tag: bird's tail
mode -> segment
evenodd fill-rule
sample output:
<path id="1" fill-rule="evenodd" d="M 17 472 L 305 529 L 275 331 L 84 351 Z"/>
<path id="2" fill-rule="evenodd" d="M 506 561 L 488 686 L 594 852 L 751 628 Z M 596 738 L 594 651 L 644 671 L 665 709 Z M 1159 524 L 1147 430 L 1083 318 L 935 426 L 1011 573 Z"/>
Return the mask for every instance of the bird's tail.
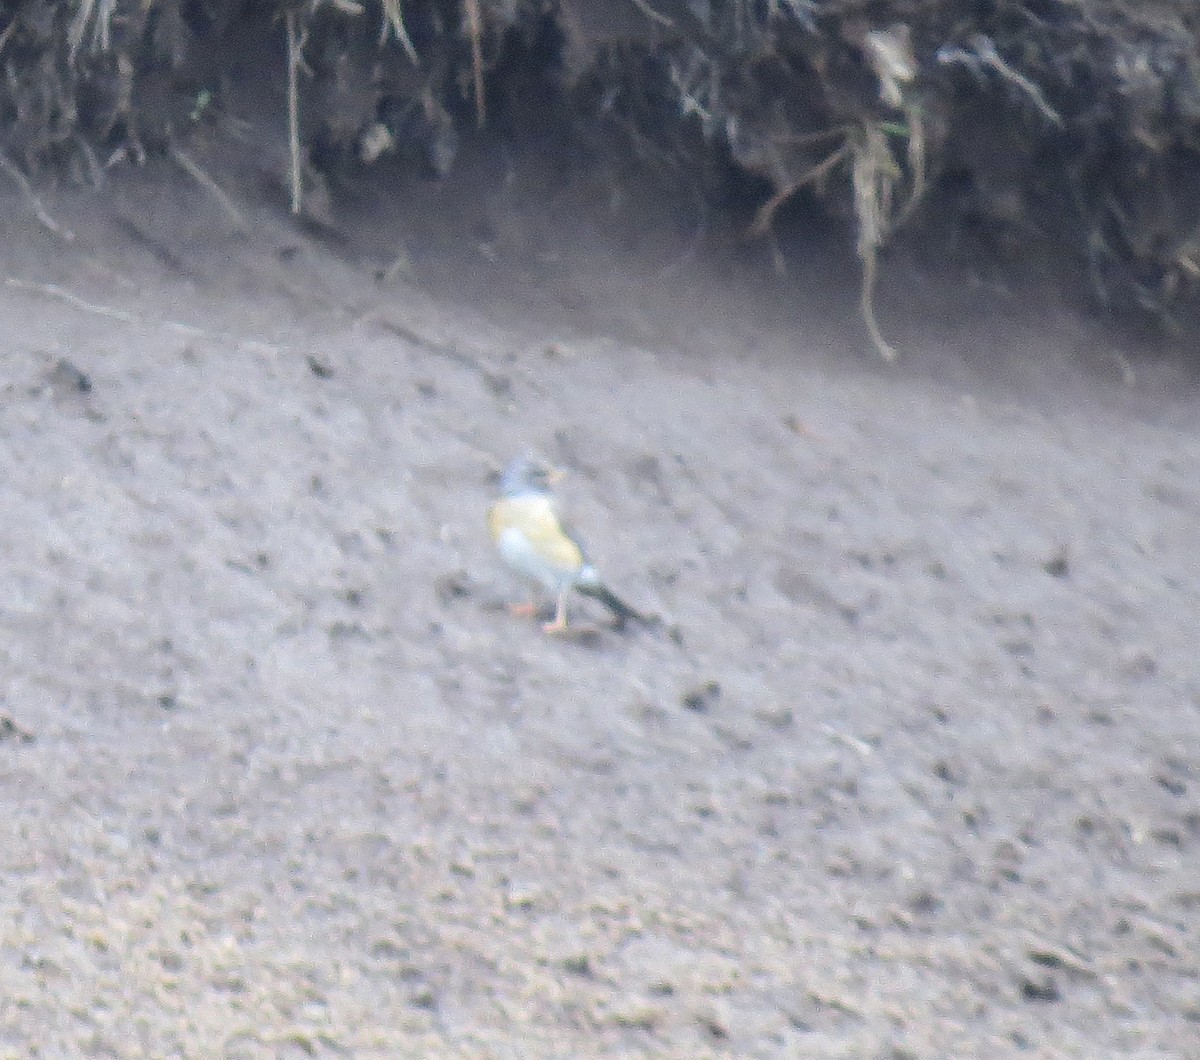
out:
<path id="1" fill-rule="evenodd" d="M 631 620 L 647 626 L 655 624 L 654 618 L 631 607 L 600 582 L 585 581 L 578 585 L 579 592 L 600 602 L 614 615 L 618 626 L 623 626 Z"/>

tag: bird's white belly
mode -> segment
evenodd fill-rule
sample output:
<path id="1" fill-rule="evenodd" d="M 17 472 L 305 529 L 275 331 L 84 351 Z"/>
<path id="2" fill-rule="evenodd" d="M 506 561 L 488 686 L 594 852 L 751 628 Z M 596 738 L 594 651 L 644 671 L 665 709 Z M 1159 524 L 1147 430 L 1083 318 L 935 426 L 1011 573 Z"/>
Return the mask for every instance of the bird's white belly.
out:
<path id="1" fill-rule="evenodd" d="M 580 570 L 558 566 L 549 561 L 532 545 L 527 537 L 517 529 L 509 527 L 500 534 L 497 544 L 499 553 L 507 564 L 520 574 L 539 583 L 551 592 L 556 594 L 570 588 L 579 578 Z"/>

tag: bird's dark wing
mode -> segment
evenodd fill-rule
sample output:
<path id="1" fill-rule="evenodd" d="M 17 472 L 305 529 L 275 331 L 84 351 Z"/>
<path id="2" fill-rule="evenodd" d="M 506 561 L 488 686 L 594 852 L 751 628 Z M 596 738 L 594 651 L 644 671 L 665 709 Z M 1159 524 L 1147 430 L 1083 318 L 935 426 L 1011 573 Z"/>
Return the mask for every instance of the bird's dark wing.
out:
<path id="1" fill-rule="evenodd" d="M 644 625 L 653 625 L 656 621 L 654 617 L 640 612 L 624 602 L 602 583 L 596 582 L 581 582 L 576 586 L 580 593 L 596 600 L 605 606 L 614 616 L 619 626 L 624 626 L 628 621 L 632 620 Z"/>

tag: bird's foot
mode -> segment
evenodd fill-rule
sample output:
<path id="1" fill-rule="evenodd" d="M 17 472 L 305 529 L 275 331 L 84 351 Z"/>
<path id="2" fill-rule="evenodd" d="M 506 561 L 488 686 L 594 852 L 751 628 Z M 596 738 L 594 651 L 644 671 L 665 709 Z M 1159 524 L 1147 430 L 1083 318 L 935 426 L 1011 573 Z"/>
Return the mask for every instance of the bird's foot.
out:
<path id="1" fill-rule="evenodd" d="M 510 604 L 508 608 L 511 615 L 515 617 L 522 617 L 526 618 L 533 617 L 538 613 L 538 606 L 534 601 L 513 604 Z"/>

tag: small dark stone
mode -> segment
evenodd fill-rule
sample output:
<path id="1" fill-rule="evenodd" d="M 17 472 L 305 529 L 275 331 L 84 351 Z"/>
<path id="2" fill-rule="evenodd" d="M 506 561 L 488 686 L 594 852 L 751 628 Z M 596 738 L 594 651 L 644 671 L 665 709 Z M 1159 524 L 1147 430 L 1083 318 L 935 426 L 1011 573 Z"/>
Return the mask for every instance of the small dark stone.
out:
<path id="1" fill-rule="evenodd" d="M 1157 660 L 1150 652 L 1142 650 L 1135 653 L 1125 661 L 1122 667 L 1123 673 L 1131 679 L 1144 679 L 1155 676 L 1158 670 Z"/>
<path id="2" fill-rule="evenodd" d="M 1069 561 L 1067 557 L 1063 552 L 1043 563 L 1043 570 L 1052 577 L 1061 579 L 1066 577 L 1070 574 Z"/>
<path id="3" fill-rule="evenodd" d="M 1179 780 L 1164 773 L 1160 773 L 1155 776 L 1155 780 L 1161 788 L 1170 794 L 1177 797 L 1185 795 L 1187 791 L 1187 785 Z"/>
<path id="4" fill-rule="evenodd" d="M 921 915 L 927 915 L 937 912 L 942 906 L 941 900 L 930 891 L 926 890 L 917 893 L 909 899 L 909 907 L 915 913 Z"/>
<path id="5" fill-rule="evenodd" d="M 482 376 L 485 387 L 494 397 L 503 398 L 510 397 L 513 390 L 513 384 L 511 378 L 503 374 L 491 371 L 483 371 Z"/>
<path id="6" fill-rule="evenodd" d="M 318 378 L 323 379 L 331 378 L 334 374 L 332 367 L 326 362 L 322 361 L 309 354 L 306 358 L 307 364 L 312 374 Z"/>
<path id="7" fill-rule="evenodd" d="M 438 578 L 435 584 L 435 589 L 439 600 L 445 603 L 458 599 L 469 597 L 472 591 L 469 575 L 464 571 L 455 571 Z"/>
<path id="8" fill-rule="evenodd" d="M 338 620 L 330 623 L 326 630 L 331 641 L 338 642 L 356 641 L 363 642 L 369 642 L 372 638 L 368 629 L 358 622 L 347 622 Z"/>
<path id="9" fill-rule="evenodd" d="M 1184 843 L 1182 834 L 1178 830 L 1171 828 L 1154 829 L 1150 833 L 1150 837 L 1162 845 L 1178 849 L 1182 849 Z"/>
<path id="10" fill-rule="evenodd" d="M 586 955 L 571 956 L 563 961 L 563 968 L 569 973 L 586 977 L 591 975 L 592 971 L 589 957 Z"/>
<path id="11" fill-rule="evenodd" d="M 720 684 L 714 680 L 710 680 L 683 695 L 681 702 L 686 709 L 701 713 L 706 712 L 720 700 L 722 690 Z"/>
<path id="12" fill-rule="evenodd" d="M 34 738 L 33 734 L 21 728 L 10 715 L 0 715 L 0 741 L 13 739 L 21 743 L 31 743 Z"/>
<path id="13" fill-rule="evenodd" d="M 49 375 L 49 382 L 52 388 L 61 393 L 91 394 L 93 387 L 92 379 L 83 371 L 66 358 L 59 358 Z"/>
<path id="14" fill-rule="evenodd" d="M 437 1006 L 437 1000 L 435 995 L 431 989 L 423 989 L 414 993 L 411 1000 L 414 1007 L 425 1010 L 434 1010 Z"/>
<path id="15" fill-rule="evenodd" d="M 1061 994 L 1053 977 L 1048 975 L 1039 981 L 1035 981 L 1028 977 L 1023 977 L 1020 983 L 1020 991 L 1022 999 L 1029 1002 L 1052 1003 L 1061 1001 Z"/>

